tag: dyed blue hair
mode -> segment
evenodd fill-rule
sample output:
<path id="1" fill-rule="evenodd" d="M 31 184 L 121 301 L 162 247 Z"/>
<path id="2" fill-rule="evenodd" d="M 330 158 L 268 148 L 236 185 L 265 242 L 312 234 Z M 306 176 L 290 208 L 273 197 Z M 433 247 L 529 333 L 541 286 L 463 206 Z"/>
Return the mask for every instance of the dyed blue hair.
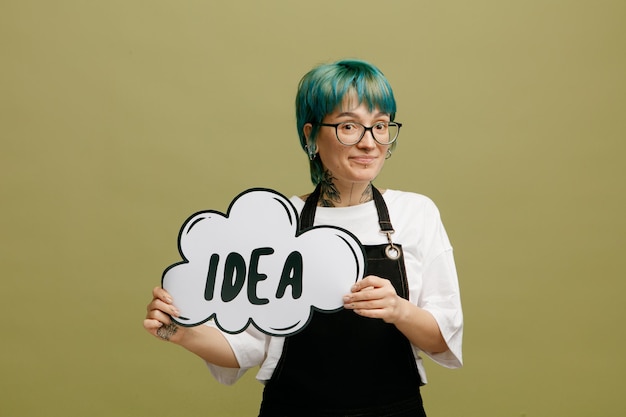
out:
<path id="1" fill-rule="evenodd" d="M 317 124 L 322 122 L 325 116 L 341 106 L 346 95 L 355 93 L 359 104 L 366 103 L 370 112 L 376 108 L 380 111 L 390 115 L 390 121 L 394 120 L 396 112 L 396 103 L 391 86 L 381 71 L 371 64 L 360 60 L 342 60 L 329 64 L 323 64 L 309 71 L 300 81 L 296 97 L 296 110 L 297 128 L 302 148 L 306 151 L 307 142 L 304 133 L 304 125 L 310 122 L 313 126 L 309 140 L 309 146 L 316 150 L 316 138 L 319 128 Z M 323 179 L 323 167 L 320 159 L 318 155 L 310 163 L 311 180 L 315 186 Z M 395 148 L 395 142 L 391 146 Z"/>

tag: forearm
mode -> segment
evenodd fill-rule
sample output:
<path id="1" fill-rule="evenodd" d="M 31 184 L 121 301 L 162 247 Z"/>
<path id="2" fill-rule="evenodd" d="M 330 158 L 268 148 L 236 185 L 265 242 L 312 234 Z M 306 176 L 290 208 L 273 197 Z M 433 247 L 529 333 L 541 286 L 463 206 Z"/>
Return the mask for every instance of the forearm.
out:
<path id="1" fill-rule="evenodd" d="M 239 364 L 233 351 L 230 345 L 224 336 L 218 329 L 204 325 L 181 329 L 183 332 L 182 337 L 175 343 L 198 356 L 207 362 L 219 366 L 231 368 L 239 368 Z"/>
<path id="2" fill-rule="evenodd" d="M 378 318 L 395 325 L 409 340 L 413 345 L 429 353 L 438 353 L 445 352 L 448 348 L 436 320 L 432 314 L 398 295 L 389 280 L 371 275 L 355 283 L 351 289 L 351 293 L 344 296 L 344 308 L 353 310 L 359 315 L 372 318 Z"/>
<path id="3" fill-rule="evenodd" d="M 449 349 L 443 337 L 437 322 L 432 314 L 404 299 L 400 299 L 400 307 L 396 318 L 393 323 L 409 340 L 415 346 L 429 353 L 440 353 Z"/>

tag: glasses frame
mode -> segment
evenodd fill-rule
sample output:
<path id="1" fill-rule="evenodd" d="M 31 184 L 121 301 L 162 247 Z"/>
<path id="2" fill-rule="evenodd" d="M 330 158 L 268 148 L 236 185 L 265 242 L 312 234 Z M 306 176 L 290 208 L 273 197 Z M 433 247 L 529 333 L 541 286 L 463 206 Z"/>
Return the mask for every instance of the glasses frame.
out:
<path id="1" fill-rule="evenodd" d="M 358 144 L 363 138 L 368 131 L 370 131 L 373 139 L 379 144 L 385 146 L 393 144 L 397 139 L 399 135 L 402 123 L 396 122 L 383 122 L 389 125 L 397 125 L 398 129 L 396 136 L 391 141 L 387 143 L 383 143 L 379 141 L 373 131 L 373 127 L 377 126 L 375 125 L 368 127 L 358 122 L 342 122 L 333 124 L 327 123 L 317 123 L 318 126 L 334 127 L 337 140 L 343 145 L 348 146 L 352 146 Z M 338 126 L 346 123 L 350 123 L 362 126 L 364 129 L 360 138 L 356 142 L 347 144 L 342 141 L 339 137 L 338 132 Z"/>

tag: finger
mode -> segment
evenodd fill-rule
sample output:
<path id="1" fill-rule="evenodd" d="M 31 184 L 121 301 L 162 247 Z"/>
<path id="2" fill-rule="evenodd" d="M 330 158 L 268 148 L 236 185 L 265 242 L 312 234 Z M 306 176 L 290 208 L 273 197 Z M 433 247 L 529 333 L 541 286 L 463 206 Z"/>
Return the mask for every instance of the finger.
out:
<path id="1" fill-rule="evenodd" d="M 161 321 L 153 319 L 146 319 L 143 321 L 143 325 L 146 330 L 152 333 L 156 332 L 156 330 L 164 325 Z"/>
<path id="2" fill-rule="evenodd" d="M 385 319 L 388 312 L 384 309 L 355 309 L 354 312 L 360 316 L 366 317 L 369 318 Z"/>
<path id="3" fill-rule="evenodd" d="M 379 288 L 371 290 L 358 292 L 347 295 L 343 298 L 345 308 L 352 309 L 393 309 L 398 301 L 398 297 L 393 288 L 391 290 L 387 288 Z"/>
<path id="4" fill-rule="evenodd" d="M 377 295 L 376 287 L 367 287 L 355 292 L 353 292 L 345 296 L 344 297 L 344 302 L 365 300 L 375 298 L 380 298 L 380 295 Z"/>
<path id="5" fill-rule="evenodd" d="M 369 275 L 363 279 L 356 282 L 351 288 L 352 292 L 357 292 L 365 290 L 379 287 L 384 286 L 386 282 L 390 281 L 373 275 Z"/>
<path id="6" fill-rule="evenodd" d="M 379 288 L 369 288 L 369 287 L 358 292 L 351 293 L 347 295 L 343 298 L 344 303 L 351 303 L 376 300 L 381 300 L 392 294 L 385 289 Z"/>
<path id="7" fill-rule="evenodd" d="M 163 323 L 157 320 L 146 319 L 143 324 L 145 329 L 151 334 L 156 337 L 164 341 L 168 341 L 176 334 L 180 328 L 175 323 L 171 322 L 168 324 Z"/>
<path id="8" fill-rule="evenodd" d="M 148 311 L 157 307 L 155 307 L 159 301 L 166 304 L 172 304 L 173 301 L 169 293 L 160 287 L 156 287 L 152 291 L 153 300 L 148 304 L 147 309 Z"/>
<path id="9" fill-rule="evenodd" d="M 172 316 L 176 317 L 180 317 L 180 311 L 172 304 L 165 302 L 160 299 L 154 299 L 147 307 L 148 312 L 155 310 L 160 310 Z"/>
<path id="10" fill-rule="evenodd" d="M 149 319 L 156 320 L 164 324 L 168 324 L 172 322 L 172 316 L 169 314 L 159 309 L 155 309 L 149 311 L 146 316 L 146 319 Z"/>
<path id="11" fill-rule="evenodd" d="M 353 310 L 370 310 L 385 309 L 391 306 L 388 301 L 384 299 L 370 300 L 356 301 L 345 304 L 346 308 Z"/>
<path id="12" fill-rule="evenodd" d="M 166 290 L 161 287 L 155 287 L 153 290 L 153 295 L 154 299 L 159 299 L 164 302 L 170 304 L 174 301 L 173 300 L 171 296 Z"/>

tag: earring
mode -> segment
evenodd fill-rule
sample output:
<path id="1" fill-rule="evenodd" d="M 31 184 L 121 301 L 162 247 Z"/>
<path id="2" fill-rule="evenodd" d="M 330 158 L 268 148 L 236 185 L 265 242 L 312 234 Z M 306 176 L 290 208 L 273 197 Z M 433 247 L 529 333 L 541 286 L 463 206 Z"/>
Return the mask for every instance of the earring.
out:
<path id="1" fill-rule="evenodd" d="M 305 145 L 305 150 L 307 153 L 310 160 L 311 161 L 315 160 L 316 154 L 315 150 L 308 146 L 308 145 L 309 144 Z"/>
<path id="2" fill-rule="evenodd" d="M 392 155 L 392 151 L 389 149 L 387 149 L 385 159 L 389 159 Z"/>

